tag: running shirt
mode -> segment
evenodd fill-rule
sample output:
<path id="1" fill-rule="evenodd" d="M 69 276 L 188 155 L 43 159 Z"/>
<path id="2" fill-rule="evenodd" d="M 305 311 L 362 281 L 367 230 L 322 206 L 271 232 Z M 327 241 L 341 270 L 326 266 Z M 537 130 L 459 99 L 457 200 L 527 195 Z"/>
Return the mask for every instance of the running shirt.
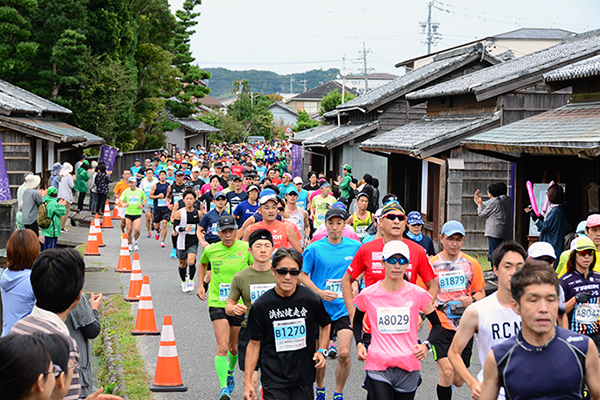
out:
<path id="1" fill-rule="evenodd" d="M 241 298 L 244 304 L 247 308 L 246 314 L 248 315 L 255 301 L 265 293 L 275 287 L 276 281 L 271 270 L 263 271 L 257 271 L 251 266 L 239 272 L 234 275 L 231 283 L 231 287 L 228 298 L 237 302 Z M 242 322 L 242 327 L 247 327 L 247 319 Z"/>
<path id="2" fill-rule="evenodd" d="M 569 323 L 569 327 L 572 331 L 589 336 L 600 332 L 600 274 L 593 271 L 587 275 L 587 279 L 579 272 L 576 270 L 572 273 L 567 273 L 560 278 L 560 284 L 565 293 L 565 301 L 568 301 L 579 293 L 588 291 L 591 295 L 590 300 L 586 303 L 576 303 L 574 308 L 568 315 Z"/>
<path id="3" fill-rule="evenodd" d="M 127 189 L 129 189 L 129 187 L 128 183 L 124 180 L 123 179 L 116 183 L 114 190 L 114 193 L 117 198 L 119 198 L 121 197 L 123 192 Z"/>
<path id="4" fill-rule="evenodd" d="M 353 279 L 357 279 L 364 271 L 364 278 L 365 286 L 369 286 L 383 279 L 385 275 L 385 270 L 382 263 L 382 251 L 384 246 L 383 237 L 361 245 L 347 271 Z M 434 270 L 422 247 L 408 240 L 403 240 L 410 250 L 410 261 L 407 267 L 406 276 L 411 283 L 416 283 L 418 275 L 424 282 L 428 282 L 436 277 Z"/>
<path id="5" fill-rule="evenodd" d="M 421 362 L 414 356 L 412 348 L 419 342 L 417 338 L 419 318 L 419 312 L 425 310 L 431 301 L 431 295 L 426 291 L 418 286 L 405 281 L 401 289 L 393 292 L 388 292 L 383 289 L 380 282 L 370 286 L 360 292 L 354 299 L 354 303 L 358 309 L 366 313 L 366 317 L 371 327 L 371 342 L 369 346 L 367 358 L 364 369 L 370 371 L 383 371 L 390 367 L 397 367 L 409 372 L 421 369 Z"/>
<path id="6" fill-rule="evenodd" d="M 359 219 L 357 213 L 353 213 L 353 223 L 352 225 L 354 229 L 361 241 L 361 243 L 366 234 L 366 231 L 368 227 L 372 222 L 372 217 L 371 213 L 367 210 L 367 217 L 363 220 Z"/>
<path id="7" fill-rule="evenodd" d="M 187 232 L 178 232 L 178 235 L 185 235 L 185 249 L 189 249 L 191 247 L 200 244 L 197 235 L 197 228 L 200 222 L 199 213 L 198 209 L 194 208 L 194 210 L 190 212 L 182 208 L 180 209 L 181 213 L 187 213 L 186 226 L 192 226 L 191 230 Z"/>
<path id="8" fill-rule="evenodd" d="M 121 198 L 126 208 L 126 215 L 136 216 L 137 215 L 142 215 L 142 209 L 138 206 L 142 205 L 144 200 L 147 200 L 145 193 L 141 190 L 137 188 L 134 192 L 129 188 L 122 193 Z"/>
<path id="9" fill-rule="evenodd" d="M 174 184 L 176 181 L 175 175 L 169 176 L 167 172 L 166 181 L 170 184 Z"/>
<path id="10" fill-rule="evenodd" d="M 234 192 L 236 191 L 231 191 L 225 194 L 228 200 L 228 205 L 230 208 L 230 212 L 233 216 L 238 205 L 249 198 L 246 192 L 242 191 L 239 193 Z"/>
<path id="11" fill-rule="evenodd" d="M 273 248 L 276 249 L 282 247 L 288 248 L 292 246 L 289 242 L 286 229 L 287 225 L 285 222 L 277 221 L 277 220 L 272 223 L 268 225 L 263 221 L 258 222 L 250 226 L 250 234 L 258 229 L 266 229 L 272 234 L 273 238 Z"/>
<path id="12" fill-rule="evenodd" d="M 169 186 L 172 186 L 167 182 L 166 181 L 163 185 L 159 182 L 156 183 L 156 188 L 154 194 L 158 195 L 162 193 L 165 196 L 161 199 L 154 199 L 154 205 L 155 209 L 162 210 L 167 210 L 167 203 L 168 199 L 166 198 Z"/>
<path id="13" fill-rule="evenodd" d="M 267 171 L 267 167 L 263 166 L 257 166 L 256 169 L 258 175 L 261 179 L 262 180 L 264 178 Z"/>
<path id="14" fill-rule="evenodd" d="M 544 347 L 536 347 L 531 345 L 524 340 L 521 332 L 500 344 L 491 347 L 498 366 L 498 378 L 501 386 L 505 388 L 507 398 L 515 400 L 546 399 L 554 399 L 559 400 L 583 398 L 581 391 L 584 385 L 586 358 L 590 338 L 563 328 L 556 327 L 556 336 Z"/>
<path id="15" fill-rule="evenodd" d="M 248 200 L 247 200 L 240 203 L 235 209 L 232 215 L 237 218 L 240 222 L 241 227 L 245 221 L 255 213 L 257 212 L 259 206 L 258 202 L 254 205 L 250 204 Z"/>
<path id="16" fill-rule="evenodd" d="M 304 385 L 313 385 L 315 378 L 316 371 L 313 357 L 316 351 L 317 328 L 326 326 L 332 322 L 323 305 L 319 296 L 304 286 L 297 285 L 296 290 L 290 297 L 280 297 L 275 290 L 270 290 L 265 293 L 254 303 L 249 315 L 247 329 L 251 340 L 261 341 L 259 364 L 260 365 L 262 386 L 266 388 L 286 388 Z"/>
<path id="17" fill-rule="evenodd" d="M 171 185 L 171 203 L 173 204 L 183 199 L 183 193 L 187 187 L 185 184 L 179 185 L 178 186 L 176 183 Z"/>
<path id="18" fill-rule="evenodd" d="M 302 190 L 299 194 L 298 192 L 298 198 L 296 203 L 298 208 L 306 210 L 307 209 L 308 197 L 308 193 L 306 190 Z"/>
<path id="19" fill-rule="evenodd" d="M 149 199 L 149 196 L 152 189 L 154 185 L 158 183 L 158 179 L 152 179 L 152 181 L 148 180 L 147 178 L 143 178 L 140 183 L 139 188 L 144 191 L 145 194 L 147 199 Z"/>
<path id="20" fill-rule="evenodd" d="M 232 165 L 230 168 L 232 173 L 237 176 L 242 177 L 242 173 L 244 170 L 244 166 L 242 165 Z"/>
<path id="21" fill-rule="evenodd" d="M 201 188 L 205 183 L 206 182 L 202 181 L 199 177 L 199 179 L 190 181 L 189 186 L 191 187 L 198 193 L 200 192 Z"/>
<path id="22" fill-rule="evenodd" d="M 215 208 L 206 213 L 202 218 L 199 225 L 203 228 L 205 235 L 205 240 L 210 243 L 214 243 L 220 241 L 220 238 L 217 231 L 218 219 L 224 215 L 228 215 L 227 211 L 223 210 L 220 214 Z"/>
<path id="23" fill-rule="evenodd" d="M 564 251 L 561 255 L 558 267 L 557 268 L 558 277 L 560 278 L 567 273 L 566 264 L 568 260 L 569 254 L 570 256 L 570 250 L 564 259 L 564 264 L 563 261 L 563 257 Z M 596 272 L 600 273 L 600 262 L 597 261 L 594 266 L 593 270 Z M 596 249 L 596 260 L 600 260 L 600 251 Z"/>
<path id="24" fill-rule="evenodd" d="M 440 289 L 436 297 L 437 313 L 443 327 L 449 330 L 458 330 L 458 327 L 462 313 L 457 310 L 452 313 L 454 307 L 464 310 L 459 299 L 464 296 L 471 296 L 476 292 L 484 288 L 485 284 L 482 270 L 478 262 L 473 258 L 461 252 L 457 260 L 451 261 L 441 260 L 439 254 L 430 259 L 436 274 L 436 280 Z M 410 243 L 407 239 L 405 243 Z M 415 245 L 422 249 L 420 245 Z"/>
<path id="25" fill-rule="evenodd" d="M 305 233 L 304 216 L 302 212 L 302 209 L 298 209 L 295 213 L 290 213 L 290 218 L 289 218 L 284 219 L 289 222 L 295 226 L 298 230 L 301 235 L 301 240 L 300 238 L 301 246 L 304 247 L 305 241 Z"/>
<path id="26" fill-rule="evenodd" d="M 302 271 L 309 275 L 313 283 L 321 290 L 329 290 L 335 292 L 339 297 L 332 301 L 323 301 L 326 310 L 333 321 L 348 315 L 348 312 L 342 296 L 341 280 L 354 256 L 360 247 L 360 242 L 342 237 L 342 241 L 336 245 L 331 244 L 327 239 L 322 240 L 312 243 L 304 250 L 303 257 L 304 261 Z M 335 258 L 331 256 L 335 254 Z"/>
<path id="27" fill-rule="evenodd" d="M 321 225 L 325 220 L 325 216 L 327 212 L 335 202 L 337 200 L 332 196 L 328 196 L 324 198 L 320 196 L 315 196 L 312 200 L 311 205 L 311 209 L 315 206 L 315 214 L 313 223 L 315 228 Z"/>
<path id="28" fill-rule="evenodd" d="M 248 243 L 240 240 L 235 240 L 234 244 L 230 247 L 225 247 L 222 242 L 214 243 L 205 248 L 200 259 L 200 263 L 205 264 L 211 263 L 212 269 L 212 274 L 208 294 L 208 306 L 211 307 L 225 308 L 229 294 L 232 280 L 234 275 L 238 272 L 244 269 L 253 263 L 253 258 L 248 249 Z"/>

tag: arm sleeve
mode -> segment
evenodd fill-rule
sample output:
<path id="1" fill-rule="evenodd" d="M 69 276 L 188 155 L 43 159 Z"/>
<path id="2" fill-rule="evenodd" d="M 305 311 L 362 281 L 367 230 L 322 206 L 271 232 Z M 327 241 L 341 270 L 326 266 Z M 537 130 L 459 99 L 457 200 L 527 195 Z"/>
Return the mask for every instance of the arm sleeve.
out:
<path id="1" fill-rule="evenodd" d="M 92 310 L 94 315 L 95 320 L 92 323 L 85 326 L 81 328 L 82 335 L 87 339 L 92 339 L 96 338 L 99 334 L 101 330 L 101 326 L 99 320 L 99 314 L 97 310 Z"/>
<path id="2" fill-rule="evenodd" d="M 362 342 L 363 330 L 363 321 L 365 313 L 361 310 L 357 309 L 354 315 L 353 324 L 353 326 L 352 324 L 355 340 L 357 344 Z"/>

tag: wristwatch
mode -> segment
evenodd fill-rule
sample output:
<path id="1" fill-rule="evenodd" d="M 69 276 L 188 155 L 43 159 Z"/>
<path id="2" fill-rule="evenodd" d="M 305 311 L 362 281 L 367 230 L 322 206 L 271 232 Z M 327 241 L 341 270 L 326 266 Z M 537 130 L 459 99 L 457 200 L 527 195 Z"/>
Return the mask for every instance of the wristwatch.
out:
<path id="1" fill-rule="evenodd" d="M 328 350 L 326 349 L 318 349 L 317 352 L 321 353 L 326 359 L 328 355 Z"/>
<path id="2" fill-rule="evenodd" d="M 432 350 L 432 346 L 430 342 L 427 340 L 426 340 L 422 342 L 423 345 L 424 343 L 427 347 L 430 352 Z"/>

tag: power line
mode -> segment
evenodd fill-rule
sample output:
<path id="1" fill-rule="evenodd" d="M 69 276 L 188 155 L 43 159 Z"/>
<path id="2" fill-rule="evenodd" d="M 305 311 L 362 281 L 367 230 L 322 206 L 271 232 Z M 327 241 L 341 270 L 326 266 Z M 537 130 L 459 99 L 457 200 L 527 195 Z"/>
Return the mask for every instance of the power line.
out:
<path id="1" fill-rule="evenodd" d="M 441 33 L 438 33 L 438 30 L 440 23 L 432 20 L 432 8 L 440 9 L 435 5 L 435 0 L 431 0 L 428 4 L 428 16 L 426 22 L 420 22 L 420 26 L 422 30 L 421 34 L 426 34 L 427 36 L 425 41 L 423 42 L 427 44 L 427 54 L 431 54 L 431 46 L 434 45 L 435 46 L 442 37 Z"/>

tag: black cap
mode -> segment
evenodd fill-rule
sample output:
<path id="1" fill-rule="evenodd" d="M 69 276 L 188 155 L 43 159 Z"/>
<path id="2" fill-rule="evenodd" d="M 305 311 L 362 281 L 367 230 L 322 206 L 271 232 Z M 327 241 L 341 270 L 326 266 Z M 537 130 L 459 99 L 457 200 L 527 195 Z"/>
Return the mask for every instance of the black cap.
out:
<path id="1" fill-rule="evenodd" d="M 233 175 L 233 178 L 231 178 L 235 181 L 236 180 L 242 181 L 242 178 L 241 177 L 237 175 Z"/>
<path id="2" fill-rule="evenodd" d="M 332 218 L 337 217 L 341 218 L 345 220 L 346 219 L 346 215 L 345 211 L 340 208 L 336 207 L 334 207 L 327 211 L 327 212 L 325 216 L 325 220 L 328 220 Z"/>
<path id="3" fill-rule="evenodd" d="M 222 215 L 218 220 L 218 224 L 217 229 L 218 231 L 222 231 L 228 229 L 237 229 L 237 225 L 234 219 L 231 215 Z"/>

